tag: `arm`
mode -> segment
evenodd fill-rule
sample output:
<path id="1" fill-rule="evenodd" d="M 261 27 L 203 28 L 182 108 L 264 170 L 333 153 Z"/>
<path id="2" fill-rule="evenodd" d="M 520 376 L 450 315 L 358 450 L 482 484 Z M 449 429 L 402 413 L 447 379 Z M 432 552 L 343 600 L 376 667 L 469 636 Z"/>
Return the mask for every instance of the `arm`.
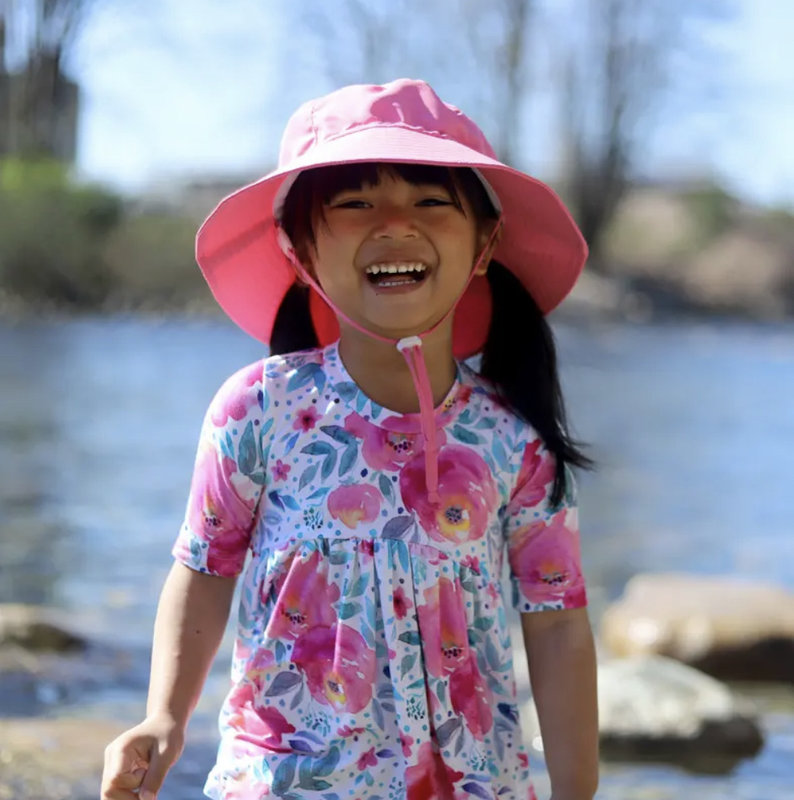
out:
<path id="1" fill-rule="evenodd" d="M 199 573 L 179 563 L 175 563 L 167 578 L 160 597 L 155 625 L 146 718 L 141 724 L 124 733 L 107 747 L 102 785 L 102 800 L 149 800 L 156 796 L 168 770 L 179 757 L 183 747 L 186 727 L 200 694 L 225 630 L 236 580 Z M 140 796 L 132 791 L 140 787 Z"/>
<path id="2" fill-rule="evenodd" d="M 592 800 L 598 784 L 598 732 L 595 652 L 591 628 L 585 607 L 555 611 L 543 611 L 521 614 L 521 620 L 533 694 L 538 714 L 544 746 L 544 752 L 552 787 L 552 800 Z"/>

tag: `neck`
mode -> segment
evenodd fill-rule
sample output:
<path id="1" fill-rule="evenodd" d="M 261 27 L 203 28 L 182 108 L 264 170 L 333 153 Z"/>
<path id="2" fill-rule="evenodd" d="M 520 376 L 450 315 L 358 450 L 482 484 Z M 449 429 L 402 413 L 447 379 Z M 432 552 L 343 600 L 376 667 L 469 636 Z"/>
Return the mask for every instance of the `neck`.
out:
<path id="1" fill-rule="evenodd" d="M 339 351 L 346 370 L 364 393 L 378 404 L 398 413 L 414 413 L 419 411 L 418 395 L 405 359 L 394 344 L 379 341 L 345 324 L 341 324 Z M 444 399 L 452 387 L 457 372 L 452 350 L 452 324 L 442 325 L 423 339 L 423 353 L 427 368 L 432 391 L 434 406 L 438 406 Z"/>

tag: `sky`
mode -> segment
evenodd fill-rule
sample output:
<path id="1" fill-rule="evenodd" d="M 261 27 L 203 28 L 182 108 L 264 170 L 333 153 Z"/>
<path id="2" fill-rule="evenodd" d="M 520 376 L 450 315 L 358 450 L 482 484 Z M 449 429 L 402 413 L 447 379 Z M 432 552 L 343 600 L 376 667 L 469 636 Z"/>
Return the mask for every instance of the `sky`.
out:
<path id="1" fill-rule="evenodd" d="M 306 12 L 314 3 L 276 0 L 95 0 L 96 5 L 84 28 L 68 66 L 82 88 L 78 157 L 79 174 L 133 193 L 195 177 L 252 177 L 267 171 L 275 164 L 281 132 L 290 113 L 301 103 L 335 88 L 317 32 L 323 23 L 311 27 Z M 704 61 L 684 60 L 675 65 L 677 94 L 659 102 L 649 136 L 640 153 L 639 172 L 650 178 L 713 178 L 749 202 L 794 208 L 794 4 L 790 0 L 734 0 L 734 17 L 701 25 L 694 33 L 711 55 Z M 543 91 L 537 90 L 526 106 L 527 125 L 517 165 L 553 182 L 561 164 L 553 110 Z M 490 132 L 495 121 L 478 119 L 479 103 L 471 96 L 472 75 L 447 71 L 430 80 L 441 96 L 459 106 Z M 356 61 L 351 43 L 341 39 L 330 48 L 341 74 Z M 582 0 L 547 0 L 545 22 L 551 25 L 556 14 L 580 10 Z M 439 26 L 428 17 L 424 32 L 430 54 L 447 44 L 431 40 Z M 343 0 L 327 0 L 325 8 L 343 7 Z M 434 9 L 443 11 L 446 0 L 435 0 Z"/>

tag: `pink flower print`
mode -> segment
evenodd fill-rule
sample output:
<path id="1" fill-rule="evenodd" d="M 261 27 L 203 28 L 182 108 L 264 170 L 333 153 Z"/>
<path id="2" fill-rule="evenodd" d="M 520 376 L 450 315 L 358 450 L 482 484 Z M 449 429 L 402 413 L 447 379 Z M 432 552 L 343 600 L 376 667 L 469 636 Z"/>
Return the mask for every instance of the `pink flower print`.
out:
<path id="1" fill-rule="evenodd" d="M 547 494 L 547 489 L 555 478 L 555 464 L 554 457 L 544 448 L 540 439 L 534 439 L 525 449 L 516 485 L 520 487 L 516 492 L 511 500 L 511 504 L 515 509 L 516 503 L 521 507 L 533 507 L 544 500 Z"/>
<path id="2" fill-rule="evenodd" d="M 361 755 L 357 761 L 358 770 L 363 772 L 369 766 L 377 766 L 377 760 L 374 747 L 372 747 Z"/>
<path id="3" fill-rule="evenodd" d="M 295 641 L 291 660 L 306 676 L 310 692 L 316 700 L 337 710 L 356 714 L 370 703 L 375 679 L 376 664 L 374 650 L 370 649 L 361 635 L 354 629 L 342 623 L 331 627 L 317 627 L 304 634 Z"/>
<path id="4" fill-rule="evenodd" d="M 337 732 L 338 736 L 344 738 L 348 738 L 352 736 L 360 734 L 365 732 L 365 728 L 361 727 L 356 727 L 352 728 L 346 725 L 339 728 Z"/>
<path id="5" fill-rule="evenodd" d="M 403 753 L 405 758 L 411 757 L 411 747 L 415 741 L 413 737 L 406 733 L 400 733 L 399 737 Z"/>
<path id="6" fill-rule="evenodd" d="M 406 800 L 454 800 L 454 785 L 464 777 L 464 773 L 453 769 L 445 764 L 441 755 L 434 747 L 432 742 L 424 741 L 420 747 L 417 764 L 407 768 L 405 775 L 407 789 Z"/>
<path id="7" fill-rule="evenodd" d="M 298 556 L 293 559 L 278 593 L 278 599 L 265 633 L 266 637 L 295 639 L 317 626 L 329 627 L 337 621 L 334 606 L 340 595 L 339 587 L 333 583 L 329 584 L 326 570 L 321 567 L 321 559 L 319 551 L 314 550 L 306 560 Z"/>
<path id="8" fill-rule="evenodd" d="M 359 553 L 369 557 L 374 557 L 374 541 L 371 539 L 361 539 L 358 543 L 358 549 Z"/>
<path id="9" fill-rule="evenodd" d="M 245 418 L 251 408 L 258 404 L 259 400 L 256 393 L 249 388 L 261 381 L 263 376 L 263 366 L 261 360 L 240 370 L 229 378 L 221 387 L 212 402 L 210 410 L 210 416 L 214 425 L 218 427 L 224 427 L 230 418 L 239 421 Z"/>
<path id="10" fill-rule="evenodd" d="M 483 740 L 485 734 L 491 730 L 493 723 L 493 717 L 491 709 L 493 704 L 493 696 L 482 677 L 478 669 L 474 653 L 470 652 L 465 662 L 454 671 L 450 678 L 449 689 L 453 710 L 457 713 L 462 714 L 466 721 L 466 726 L 476 739 Z"/>
<path id="11" fill-rule="evenodd" d="M 339 487 L 328 495 L 327 503 L 329 512 L 334 519 L 338 519 L 348 528 L 353 530 L 363 523 L 369 523 L 375 520 L 378 516 L 383 498 L 378 489 L 368 484 L 355 484 Z"/>
<path id="12" fill-rule="evenodd" d="M 463 603 L 462 589 L 457 580 L 453 582 L 446 578 L 441 578 L 438 583 L 424 591 L 425 603 L 417 606 L 417 611 L 427 670 L 436 677 L 446 677 L 465 662 L 469 652 L 467 624 Z"/>
<path id="13" fill-rule="evenodd" d="M 500 595 L 499 589 L 497 587 L 493 582 L 489 582 L 486 588 L 486 590 L 493 603 L 497 603 L 499 599 Z"/>
<path id="14" fill-rule="evenodd" d="M 228 576 L 236 575 L 242 567 L 249 541 L 257 497 L 242 497 L 235 487 L 236 479 L 239 475 L 237 465 L 234 460 L 218 454 L 212 446 L 202 444 L 198 453 L 192 481 L 189 507 L 187 512 L 188 524 L 193 532 L 208 543 L 207 568 L 210 572 Z"/>
<path id="15" fill-rule="evenodd" d="M 396 617 L 401 620 L 405 618 L 408 612 L 413 606 L 412 602 L 407 597 L 402 586 L 398 586 L 393 595 L 393 604 Z"/>
<path id="16" fill-rule="evenodd" d="M 233 709 L 228 719 L 228 724 L 235 732 L 235 739 L 272 752 L 291 753 L 291 747 L 282 743 L 282 738 L 285 734 L 294 733 L 296 730 L 275 707 L 257 708 L 252 684 L 246 682 L 231 696 L 229 702 Z"/>
<path id="17" fill-rule="evenodd" d="M 293 423 L 293 428 L 305 432 L 307 432 L 315 427 L 317 421 L 321 416 L 313 405 L 311 405 L 304 409 L 299 410 Z"/>
<path id="18" fill-rule="evenodd" d="M 485 461 L 470 448 L 457 445 L 447 445 L 440 450 L 438 460 L 440 505 L 435 506 L 430 503 L 426 489 L 424 455 L 414 458 L 403 467 L 400 474 L 400 486 L 403 499 L 407 508 L 416 512 L 425 531 L 437 541 L 462 542 L 478 539 L 485 533 L 490 513 L 496 509 L 498 498 L 496 486 Z"/>
<path id="19" fill-rule="evenodd" d="M 529 765 L 529 760 L 528 756 L 525 752 L 521 751 L 517 754 L 520 765 L 524 769 L 528 769 Z"/>
<path id="20" fill-rule="evenodd" d="M 468 555 L 460 561 L 461 565 L 468 568 L 477 575 L 481 575 L 481 570 L 479 558 L 475 556 Z"/>
<path id="21" fill-rule="evenodd" d="M 419 442 L 416 434 L 391 431 L 373 424 L 354 412 L 347 417 L 344 422 L 344 427 L 346 431 L 363 440 L 361 453 L 365 462 L 370 469 L 392 471 L 396 470 L 409 459 L 416 455 Z"/>
<path id="22" fill-rule="evenodd" d="M 284 463 L 279 459 L 277 459 L 276 463 L 271 470 L 275 481 L 282 481 L 288 478 L 291 466 Z"/>
<path id="23" fill-rule="evenodd" d="M 548 603 L 562 600 L 566 608 L 581 607 L 585 602 L 585 587 L 580 565 L 578 530 L 576 523 L 576 514 L 574 510 L 562 509 L 547 522 L 539 521 L 518 529 L 511 535 L 508 552 L 511 568 L 518 581 L 522 593 L 529 603 Z"/>

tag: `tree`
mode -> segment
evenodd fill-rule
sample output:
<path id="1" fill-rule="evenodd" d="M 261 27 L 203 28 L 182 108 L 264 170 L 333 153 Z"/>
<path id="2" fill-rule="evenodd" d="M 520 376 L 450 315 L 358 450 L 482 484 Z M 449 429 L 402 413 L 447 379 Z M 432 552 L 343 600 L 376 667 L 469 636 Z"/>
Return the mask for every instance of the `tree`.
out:
<path id="1" fill-rule="evenodd" d="M 0 139 L 6 152 L 21 155 L 43 155 L 71 159 L 74 154 L 77 106 L 77 88 L 64 74 L 64 65 L 95 0 L 3 0 L 0 9 L 0 77 L 5 87 L 5 108 L 0 107 L 0 119 L 3 129 Z"/>
<path id="2" fill-rule="evenodd" d="M 562 135 L 566 168 L 563 180 L 566 193 L 591 251 L 593 264 L 598 267 L 603 234 L 625 192 L 633 172 L 635 155 L 657 120 L 655 113 L 663 103 L 665 91 L 673 87 L 673 64 L 687 48 L 687 26 L 698 18 L 724 16 L 731 13 L 727 6 L 718 7 L 706 2 L 691 4 L 678 0 L 582 0 L 578 7 L 586 12 L 578 25 L 570 26 L 561 72 Z"/>

